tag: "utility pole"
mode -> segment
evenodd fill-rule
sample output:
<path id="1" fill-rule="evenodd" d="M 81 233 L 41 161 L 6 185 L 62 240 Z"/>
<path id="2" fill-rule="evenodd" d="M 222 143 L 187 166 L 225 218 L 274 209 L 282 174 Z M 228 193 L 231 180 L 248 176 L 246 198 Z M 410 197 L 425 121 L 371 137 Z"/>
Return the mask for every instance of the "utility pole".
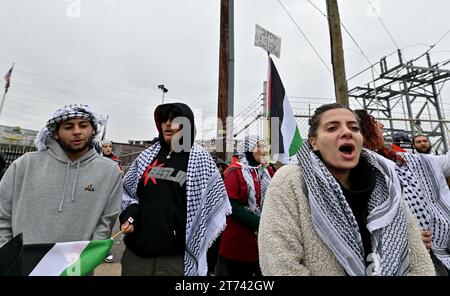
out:
<path id="1" fill-rule="evenodd" d="M 331 53 L 332 60 L 335 91 L 336 101 L 345 105 L 345 106 L 349 106 L 348 95 L 348 88 L 346 79 L 345 68 L 345 64 L 343 50 L 342 39 L 340 25 L 340 20 L 338 7 L 337 0 L 326 0 L 329 29 L 330 33 Z"/>
<path id="2" fill-rule="evenodd" d="M 234 27 L 234 0 L 221 0 L 220 21 L 220 35 L 219 58 L 219 76 L 218 99 L 218 114 L 217 135 L 216 146 L 217 156 L 226 161 L 231 160 L 231 155 L 230 151 L 233 140 L 232 125 L 232 120 L 228 120 L 226 119 L 233 116 L 234 86 Z"/>
<path id="3" fill-rule="evenodd" d="M 267 93 L 268 81 L 263 81 L 262 103 L 262 104 L 263 108 L 261 119 L 262 133 L 260 134 L 264 135 L 262 137 L 267 145 L 269 144 L 269 121 L 268 114 Z"/>

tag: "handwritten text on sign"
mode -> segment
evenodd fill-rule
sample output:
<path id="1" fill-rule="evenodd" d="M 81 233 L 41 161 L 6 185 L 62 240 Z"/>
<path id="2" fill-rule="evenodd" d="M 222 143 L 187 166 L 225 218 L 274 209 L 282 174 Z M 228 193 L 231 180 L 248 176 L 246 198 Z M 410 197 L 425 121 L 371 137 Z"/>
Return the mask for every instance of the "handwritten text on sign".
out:
<path id="1" fill-rule="evenodd" d="M 281 38 L 273 34 L 256 24 L 255 27 L 255 41 L 254 45 L 263 48 L 263 49 L 279 58 L 280 56 L 281 42 Z"/>

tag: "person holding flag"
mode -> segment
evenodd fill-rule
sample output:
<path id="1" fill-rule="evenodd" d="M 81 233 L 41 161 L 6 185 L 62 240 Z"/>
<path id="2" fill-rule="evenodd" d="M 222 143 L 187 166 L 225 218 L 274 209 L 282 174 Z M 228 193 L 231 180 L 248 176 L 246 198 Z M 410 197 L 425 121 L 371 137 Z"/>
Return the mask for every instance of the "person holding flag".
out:
<path id="1" fill-rule="evenodd" d="M 5 173 L 0 183 L 0 246 L 19 234 L 23 234 L 24 245 L 35 244 L 49 244 L 79 241 L 104 240 L 110 238 L 112 229 L 120 210 L 120 203 L 122 192 L 122 176 L 116 163 L 99 155 L 93 147 L 98 140 L 98 132 L 104 123 L 103 116 L 95 113 L 86 104 L 72 104 L 57 110 L 38 134 L 35 141 L 38 151 L 26 153 L 11 164 Z"/>
<path id="2" fill-rule="evenodd" d="M 196 134 L 194 115 L 190 107 L 182 103 L 169 103 L 158 105 L 154 112 L 154 118 L 159 134 L 158 141 L 141 153 L 129 168 L 124 178 L 122 205 L 123 211 L 120 215 L 121 230 L 125 233 L 124 242 L 126 246 L 121 262 L 123 276 L 206 276 L 208 271 L 207 258 L 207 251 L 218 237 L 225 226 L 226 216 L 232 211 L 221 176 L 211 155 L 194 141 Z"/>

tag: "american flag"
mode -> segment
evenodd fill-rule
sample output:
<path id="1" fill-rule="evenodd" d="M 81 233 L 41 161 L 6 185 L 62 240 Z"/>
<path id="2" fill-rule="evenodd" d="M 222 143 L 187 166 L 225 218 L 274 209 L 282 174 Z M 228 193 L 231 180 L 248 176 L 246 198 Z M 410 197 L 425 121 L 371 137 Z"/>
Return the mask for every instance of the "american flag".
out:
<path id="1" fill-rule="evenodd" d="M 6 74 L 4 77 L 5 81 L 6 81 L 5 88 L 5 94 L 8 91 L 10 84 L 12 72 L 14 66 L 14 64 Z"/>

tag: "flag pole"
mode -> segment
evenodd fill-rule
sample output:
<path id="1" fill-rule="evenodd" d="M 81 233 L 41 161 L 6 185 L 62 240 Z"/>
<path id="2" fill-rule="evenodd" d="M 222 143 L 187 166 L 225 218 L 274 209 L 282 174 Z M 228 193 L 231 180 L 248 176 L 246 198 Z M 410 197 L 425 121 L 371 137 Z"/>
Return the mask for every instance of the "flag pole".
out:
<path id="1" fill-rule="evenodd" d="M 5 89 L 5 92 L 4 92 L 0 106 L 0 117 L 1 115 L 4 103 L 6 96 L 7 91 Z"/>
<path id="2" fill-rule="evenodd" d="M 112 236 L 111 239 L 113 240 L 118 236 L 123 233 L 125 229 L 123 230 L 122 230 Z"/>
<path id="3" fill-rule="evenodd" d="M 108 114 L 107 116 L 103 130 L 103 131 L 102 135 L 101 140 L 104 140 L 105 139 L 106 131 L 106 126 L 108 122 L 109 116 Z"/>

